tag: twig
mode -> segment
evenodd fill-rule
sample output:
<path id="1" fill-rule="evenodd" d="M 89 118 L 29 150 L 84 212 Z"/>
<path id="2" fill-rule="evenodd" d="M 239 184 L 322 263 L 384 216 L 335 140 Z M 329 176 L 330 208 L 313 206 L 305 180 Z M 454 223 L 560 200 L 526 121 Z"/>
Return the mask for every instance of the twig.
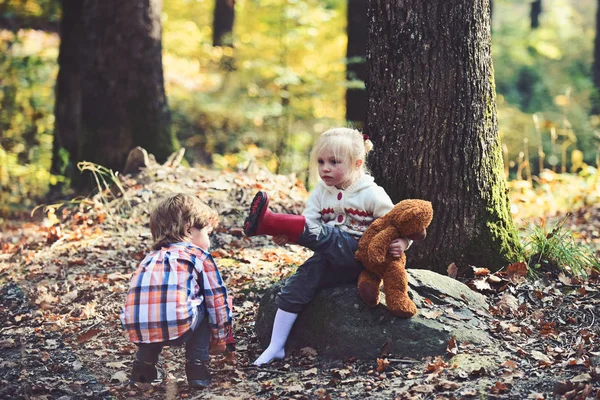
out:
<path id="1" fill-rule="evenodd" d="M 252 365 L 248 366 L 238 367 L 242 370 L 247 369 L 254 369 L 258 371 L 264 372 L 277 373 L 283 374 L 284 373 L 288 373 L 288 371 L 283 371 L 271 369 L 269 369 L 259 366 Z"/>
<path id="2" fill-rule="evenodd" d="M 394 359 L 389 359 L 389 358 L 387 359 L 391 364 L 392 362 L 397 363 L 412 364 L 416 364 L 422 361 L 414 360 Z"/>

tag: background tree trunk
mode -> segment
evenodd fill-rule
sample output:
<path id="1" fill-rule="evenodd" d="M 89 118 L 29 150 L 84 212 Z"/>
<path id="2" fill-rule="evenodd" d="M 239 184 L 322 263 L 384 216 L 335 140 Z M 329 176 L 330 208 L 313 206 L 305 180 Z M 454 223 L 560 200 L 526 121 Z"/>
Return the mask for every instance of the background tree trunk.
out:
<path id="1" fill-rule="evenodd" d="M 170 116 L 165 95 L 162 62 L 161 26 L 160 17 L 162 4 L 161 0 L 122 1 L 118 0 L 89 0 L 85 2 L 84 15 L 85 34 L 82 50 L 82 129 L 83 141 L 81 159 L 98 163 L 115 170 L 123 169 L 129 151 L 136 146 L 141 146 L 156 156 L 158 161 L 163 161 L 175 150 L 176 144 L 170 129 Z"/>
<path id="2" fill-rule="evenodd" d="M 224 46 L 233 47 L 233 40 L 232 38 L 235 12 L 234 8 L 235 4 L 235 0 L 215 0 L 215 5 L 213 17 L 213 46 Z"/>
<path id="3" fill-rule="evenodd" d="M 595 88 L 595 92 L 592 96 L 591 114 L 598 115 L 600 114 L 600 0 L 597 3 L 596 20 L 596 33 L 594 43 L 594 59 L 592 67 L 592 77 L 594 84 Z"/>
<path id="4" fill-rule="evenodd" d="M 233 55 L 233 31 L 235 12 L 235 0 L 215 0 L 215 4 L 213 16 L 213 46 L 218 46 L 225 47 L 220 60 L 220 69 L 227 71 L 233 71 L 235 68 L 235 61 Z"/>
<path id="5" fill-rule="evenodd" d="M 368 83 L 368 130 L 375 143 L 374 153 L 370 157 L 373 173 L 395 202 L 405 198 L 422 198 L 433 202 L 434 218 L 425 241 L 417 244 L 410 250 L 409 267 L 428 269 L 445 274 L 449 263 L 455 262 L 462 273 L 470 266 L 484 266 L 495 270 L 521 258 L 521 247 L 510 215 L 496 115 L 494 80 L 491 53 L 489 0 L 434 0 L 426 2 L 415 0 L 391 3 L 385 0 L 370 0 L 368 7 L 368 35 L 367 60 L 370 73 Z"/>
<path id="6" fill-rule="evenodd" d="M 348 86 L 346 92 L 346 120 L 350 122 L 356 127 L 363 130 L 366 126 L 367 91 L 364 87 L 367 77 L 366 49 L 367 39 L 367 27 L 366 14 L 367 0 L 348 0 L 347 19 L 347 53 L 346 78 Z"/>
<path id="7" fill-rule="evenodd" d="M 539 18 L 542 11 L 542 1 L 540 0 L 534 0 L 531 4 L 530 15 L 531 21 L 530 25 L 532 29 L 537 29 L 539 26 Z"/>
<path id="8" fill-rule="evenodd" d="M 79 159 L 79 153 L 81 125 L 81 74 L 80 61 L 81 39 L 83 35 L 83 0 L 62 0 L 62 18 L 60 24 L 60 43 L 58 59 L 59 68 L 55 90 L 55 106 L 54 111 L 55 119 L 53 149 L 51 171 L 54 174 L 64 175 L 68 178 L 72 178 L 77 171 L 76 164 Z"/>

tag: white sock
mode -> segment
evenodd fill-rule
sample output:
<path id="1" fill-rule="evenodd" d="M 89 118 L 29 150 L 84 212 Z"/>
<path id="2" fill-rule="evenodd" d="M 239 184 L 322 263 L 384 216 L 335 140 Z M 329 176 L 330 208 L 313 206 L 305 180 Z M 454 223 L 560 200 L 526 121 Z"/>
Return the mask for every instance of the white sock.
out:
<path id="1" fill-rule="evenodd" d="M 271 339 L 269 346 L 253 364 L 259 366 L 263 364 L 266 364 L 276 359 L 283 359 L 285 356 L 285 345 L 290 332 L 298 314 L 284 311 L 278 308 L 274 321 Z"/>

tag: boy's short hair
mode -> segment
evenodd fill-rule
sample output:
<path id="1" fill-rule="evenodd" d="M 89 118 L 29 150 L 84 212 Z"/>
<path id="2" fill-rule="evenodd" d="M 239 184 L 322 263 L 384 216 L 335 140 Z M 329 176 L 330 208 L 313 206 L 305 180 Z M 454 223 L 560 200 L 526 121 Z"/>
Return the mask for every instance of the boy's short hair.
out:
<path id="1" fill-rule="evenodd" d="M 209 226 L 216 227 L 218 224 L 218 214 L 194 195 L 182 193 L 177 193 L 162 200 L 155 206 L 150 215 L 150 228 L 154 242 L 153 249 L 158 250 L 171 244 L 184 241 L 189 237 L 189 232 L 192 227 L 199 229 Z"/>

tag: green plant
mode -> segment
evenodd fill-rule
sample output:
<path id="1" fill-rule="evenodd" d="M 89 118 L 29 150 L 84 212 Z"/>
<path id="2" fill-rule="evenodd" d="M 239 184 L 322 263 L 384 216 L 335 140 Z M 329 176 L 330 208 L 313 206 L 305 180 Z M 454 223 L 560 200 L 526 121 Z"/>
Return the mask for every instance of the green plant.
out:
<path id="1" fill-rule="evenodd" d="M 564 229 L 564 224 L 568 215 L 561 221 L 556 223 L 554 227 L 549 231 L 545 226 L 534 226 L 523 244 L 527 255 L 530 275 L 536 276 L 542 273 L 550 272 L 555 273 L 562 272 L 572 276 L 584 277 L 588 275 L 592 269 L 600 270 L 600 263 L 591 249 L 583 244 L 576 242 L 574 237 L 571 231 Z"/>

